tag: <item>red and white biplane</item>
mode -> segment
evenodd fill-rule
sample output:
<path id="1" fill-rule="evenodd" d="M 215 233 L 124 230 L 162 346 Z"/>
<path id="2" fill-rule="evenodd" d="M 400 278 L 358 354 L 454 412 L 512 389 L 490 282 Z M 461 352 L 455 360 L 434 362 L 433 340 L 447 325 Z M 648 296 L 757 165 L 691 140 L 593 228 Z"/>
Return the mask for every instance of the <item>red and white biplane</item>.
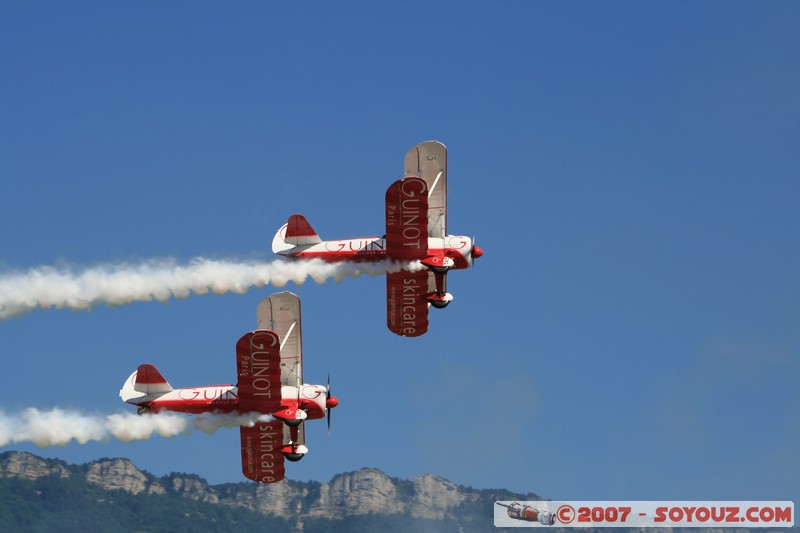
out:
<path id="1" fill-rule="evenodd" d="M 389 329 L 398 335 L 414 337 L 424 334 L 428 328 L 428 307 L 445 308 L 454 297 L 446 291 L 446 277 L 449 270 L 468 268 L 483 252 L 470 237 L 447 235 L 447 149 L 441 142 L 428 141 L 415 145 L 404 157 L 404 177 L 391 185 L 386 192 L 386 233 L 382 238 L 377 236 L 331 241 L 323 241 L 302 214 L 294 214 L 278 231 L 273 240 L 272 249 L 274 253 L 291 258 L 318 258 L 328 262 L 355 261 L 418 261 L 427 268 L 417 271 L 403 271 L 387 274 L 387 324 Z"/>
<path id="2" fill-rule="evenodd" d="M 304 420 L 327 418 L 330 429 L 330 410 L 338 405 L 338 400 L 330 394 L 330 380 L 326 386 L 304 384 L 303 377 L 300 299 L 291 292 L 281 292 L 264 299 L 257 308 L 258 329 L 244 335 L 236 344 L 238 384 L 174 389 L 152 364 L 143 364 L 128 378 L 120 392 L 123 401 L 137 406 L 139 413 L 169 411 L 197 414 L 209 412 L 218 413 L 272 415 L 266 421 L 256 420 L 254 424 L 240 427 L 243 474 L 249 479 L 263 483 L 273 483 L 285 478 L 284 459 L 298 462 L 308 451 L 305 442 Z"/>

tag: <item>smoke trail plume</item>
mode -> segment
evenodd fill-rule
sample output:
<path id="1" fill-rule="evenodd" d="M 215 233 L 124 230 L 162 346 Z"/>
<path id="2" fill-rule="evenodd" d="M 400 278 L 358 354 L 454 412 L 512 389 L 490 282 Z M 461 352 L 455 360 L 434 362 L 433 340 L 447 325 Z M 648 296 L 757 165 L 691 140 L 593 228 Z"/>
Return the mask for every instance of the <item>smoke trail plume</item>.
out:
<path id="1" fill-rule="evenodd" d="M 212 292 L 216 294 L 231 292 L 241 294 L 254 287 L 262 287 L 268 284 L 280 288 L 290 281 L 300 286 L 308 277 L 321 284 L 330 279 L 340 282 L 344 277 L 355 277 L 365 274 L 371 276 L 404 270 L 416 270 L 422 267 L 418 263 L 399 263 L 391 261 L 372 263 L 327 263 L 320 260 L 296 261 L 276 260 L 269 263 L 253 261 L 243 262 L 197 258 L 182 266 L 173 260 L 154 260 L 135 265 L 125 264 L 99 266 L 80 270 L 43 266 L 23 272 L 0 274 L 0 321 L 39 308 L 63 308 L 86 310 L 97 304 L 123 305 L 139 301 L 167 301 L 172 298 L 187 298 L 191 293 L 202 295 Z"/>
<path id="2" fill-rule="evenodd" d="M 223 414 L 205 413 L 191 417 L 177 413 L 165 413 L 138 415 L 131 413 L 119 413 L 106 416 L 91 415 L 55 408 L 48 411 L 41 411 L 35 408 L 27 408 L 19 415 L 11 415 L 0 411 L 0 446 L 16 443 L 27 442 L 32 443 L 41 448 L 56 446 L 66 446 L 73 440 L 83 445 L 91 441 L 104 441 L 114 438 L 124 442 L 149 439 L 154 433 L 167 438 L 197 430 L 210 434 L 220 429 L 253 424 L 258 421 L 269 421 L 274 419 L 269 415 L 261 415 L 257 413 L 243 414 Z"/>

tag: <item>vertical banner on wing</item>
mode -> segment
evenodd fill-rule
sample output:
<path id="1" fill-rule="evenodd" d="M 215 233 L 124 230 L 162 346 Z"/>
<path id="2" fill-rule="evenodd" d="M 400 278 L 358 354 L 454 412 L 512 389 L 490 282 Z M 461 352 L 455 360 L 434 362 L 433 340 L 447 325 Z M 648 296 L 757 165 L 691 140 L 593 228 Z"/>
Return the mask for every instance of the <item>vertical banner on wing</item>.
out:
<path id="1" fill-rule="evenodd" d="M 281 450 L 284 443 L 284 422 L 277 420 L 268 422 L 257 422 L 251 427 L 244 426 L 240 428 L 242 460 L 242 470 L 245 477 L 260 483 L 275 483 L 285 478 L 284 456 Z"/>
<path id="2" fill-rule="evenodd" d="M 414 337 L 424 334 L 428 328 L 428 304 L 425 296 L 428 289 L 429 271 L 424 270 L 416 272 L 403 271 L 386 274 L 387 286 L 387 326 L 394 333 L 401 336 Z"/>
<path id="3" fill-rule="evenodd" d="M 388 256 L 395 260 L 412 260 L 426 258 L 428 250 L 428 188 L 425 180 L 418 177 L 407 177 L 394 182 L 386 191 L 386 247 Z"/>
<path id="4" fill-rule="evenodd" d="M 237 357 L 238 391 L 241 412 L 257 412 L 269 414 L 279 409 L 281 400 L 280 363 L 280 345 L 278 335 L 272 331 L 264 330 L 257 330 L 246 334 L 238 340 L 236 347 Z"/>

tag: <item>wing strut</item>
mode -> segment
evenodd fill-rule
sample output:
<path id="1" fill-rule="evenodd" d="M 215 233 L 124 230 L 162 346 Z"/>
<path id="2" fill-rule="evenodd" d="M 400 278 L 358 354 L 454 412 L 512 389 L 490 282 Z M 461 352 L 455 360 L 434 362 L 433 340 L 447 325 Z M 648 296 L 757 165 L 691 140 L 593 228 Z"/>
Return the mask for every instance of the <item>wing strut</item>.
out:
<path id="1" fill-rule="evenodd" d="M 433 182 L 433 184 L 429 187 L 428 198 L 430 199 L 431 195 L 433 194 L 436 187 L 439 181 L 443 174 L 443 171 L 440 171 L 437 175 Z"/>
<path id="2" fill-rule="evenodd" d="M 283 340 L 281 343 L 281 350 L 283 349 L 286 342 L 290 336 L 297 323 L 295 320 L 291 325 L 288 330 L 284 336 Z"/>

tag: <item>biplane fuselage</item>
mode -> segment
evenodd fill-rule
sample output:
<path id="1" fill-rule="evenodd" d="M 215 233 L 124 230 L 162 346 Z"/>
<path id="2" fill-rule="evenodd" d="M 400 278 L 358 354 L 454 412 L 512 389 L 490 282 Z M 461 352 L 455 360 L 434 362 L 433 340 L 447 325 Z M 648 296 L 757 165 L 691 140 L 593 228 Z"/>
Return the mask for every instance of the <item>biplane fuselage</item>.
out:
<path id="1" fill-rule="evenodd" d="M 313 245 L 297 246 L 289 252 L 278 252 L 279 255 L 301 259 L 319 259 L 327 262 L 360 261 L 378 262 L 392 259 L 386 248 L 387 244 L 385 238 L 377 237 L 365 237 L 342 240 L 324 241 Z M 427 246 L 428 255 L 436 257 L 447 257 L 453 260 L 453 264 L 449 269 L 465 269 L 470 267 L 474 258 L 480 256 L 473 253 L 473 247 L 472 238 L 465 236 L 454 236 L 450 235 L 443 239 L 429 238 Z"/>
<path id="2" fill-rule="evenodd" d="M 138 401 L 136 404 L 140 412 L 149 412 L 156 413 L 164 411 L 180 412 L 190 414 L 213 413 L 239 414 L 258 413 L 271 415 L 283 419 L 295 420 L 294 413 L 302 409 L 306 414 L 305 419 L 311 420 L 324 418 L 326 414 L 326 387 L 322 385 L 304 385 L 300 387 L 281 386 L 281 403 L 278 410 L 252 410 L 253 406 L 244 407 L 243 403 L 239 401 L 238 387 L 231 385 L 208 386 L 176 389 L 148 401 Z M 136 379 L 136 372 L 129 379 L 134 383 Z"/>

